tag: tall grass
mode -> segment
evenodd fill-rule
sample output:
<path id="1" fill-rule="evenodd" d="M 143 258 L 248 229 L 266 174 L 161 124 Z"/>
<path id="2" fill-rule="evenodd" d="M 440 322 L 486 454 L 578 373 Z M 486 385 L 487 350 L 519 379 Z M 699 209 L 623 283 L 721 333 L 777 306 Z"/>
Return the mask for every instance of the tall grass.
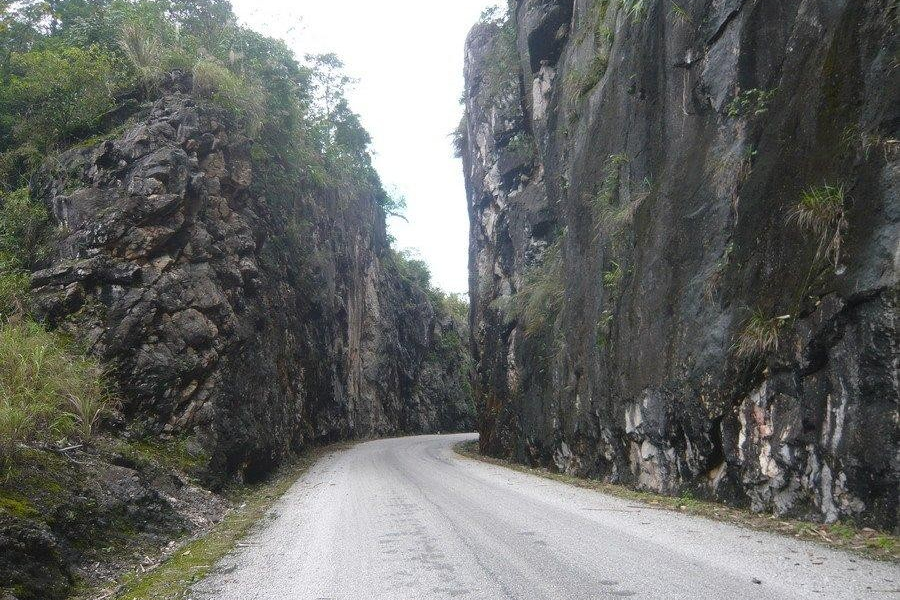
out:
<path id="1" fill-rule="evenodd" d="M 542 262 L 532 267 L 526 272 L 523 284 L 514 296 L 511 308 L 513 313 L 523 325 L 526 336 L 530 336 L 546 329 L 553 324 L 562 312 L 565 300 L 564 265 L 561 244 L 564 236 L 560 235 L 555 242 L 549 245 L 544 251 Z"/>
<path id="2" fill-rule="evenodd" d="M 4 323 L 13 316 L 23 314 L 25 309 L 27 295 L 30 279 L 27 274 L 15 268 L 9 263 L 5 263 L 1 254 L 0 257 L 0 324 Z"/>
<path id="3" fill-rule="evenodd" d="M 49 442 L 64 438 L 73 438 L 86 441 L 92 437 L 101 414 L 109 404 L 109 396 L 101 369 L 95 361 L 76 352 L 61 335 L 47 331 L 35 323 L 10 323 L 0 327 L 0 457 L 12 455 L 19 444 L 34 442 Z"/>
<path id="4" fill-rule="evenodd" d="M 121 49 L 125 56 L 135 69 L 139 78 L 144 85 L 153 88 L 165 69 L 164 60 L 164 49 L 158 37 L 153 33 L 136 23 L 127 23 L 121 28 L 119 43 Z"/>
<path id="5" fill-rule="evenodd" d="M 630 225 L 639 202 L 621 203 L 620 193 L 621 170 L 629 161 L 629 157 L 624 154 L 615 154 L 609 156 L 604 165 L 605 176 L 597 192 L 591 200 L 590 207 L 597 239 L 604 235 L 612 237 L 624 227 Z"/>
<path id="6" fill-rule="evenodd" d="M 234 112 L 244 121 L 251 136 L 258 133 L 265 119 L 265 93 L 252 83 L 236 74 L 216 60 L 209 58 L 202 58 L 193 65 L 193 92 L 199 96 L 206 98 L 216 104 Z"/>
<path id="7" fill-rule="evenodd" d="M 816 187 L 809 188 L 802 193 L 798 201 L 791 211 L 789 220 L 796 222 L 799 227 L 815 236 L 818 244 L 816 255 L 816 259 L 826 258 L 837 267 L 839 261 L 843 237 L 848 225 L 845 213 L 845 194 L 843 186 L 824 185 Z"/>

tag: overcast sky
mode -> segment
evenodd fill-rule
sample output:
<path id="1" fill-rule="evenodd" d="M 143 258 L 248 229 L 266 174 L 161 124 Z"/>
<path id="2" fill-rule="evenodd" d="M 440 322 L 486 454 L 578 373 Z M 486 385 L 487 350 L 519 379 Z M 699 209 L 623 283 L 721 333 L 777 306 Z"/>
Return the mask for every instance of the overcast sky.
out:
<path id="1" fill-rule="evenodd" d="M 348 74 L 359 81 L 349 98 L 374 140 L 375 164 L 388 190 L 395 187 L 407 197 L 409 224 L 391 218 L 389 225 L 399 248 L 416 248 L 432 269 L 434 282 L 447 292 L 467 292 L 468 225 L 461 163 L 454 156 L 449 134 L 457 127 L 462 109 L 458 102 L 462 92 L 463 47 L 466 34 L 486 7 L 496 4 L 496 0 L 452 0 L 444 3 L 419 0 L 232 0 L 236 13 L 250 28 L 286 40 L 298 54 L 334 52 L 345 62 Z"/>

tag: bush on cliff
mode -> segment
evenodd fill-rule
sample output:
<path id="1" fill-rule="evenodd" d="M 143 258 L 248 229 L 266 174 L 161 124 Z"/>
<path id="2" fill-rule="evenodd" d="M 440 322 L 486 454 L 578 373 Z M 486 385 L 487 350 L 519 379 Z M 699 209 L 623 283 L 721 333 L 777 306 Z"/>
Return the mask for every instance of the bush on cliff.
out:
<path id="1" fill-rule="evenodd" d="M 226 0 L 102 0 L 87 3 L 82 0 L 60 0 L 50 3 L 34 0 L 24 0 L 6 8 L 0 16 L 0 108 L 0 189 L 14 189 L 27 183 L 31 174 L 40 164 L 38 157 L 70 142 L 91 137 L 116 124 L 133 99 L 153 100 L 161 93 L 160 82 L 168 71 L 192 72 L 197 99 L 227 109 L 257 142 L 254 148 L 255 186 L 268 197 L 289 200 L 298 194 L 298 173 L 304 186 L 337 188 L 347 193 L 371 195 L 387 213 L 392 211 L 391 196 L 385 193 L 371 163 L 370 138 L 345 100 L 345 88 L 353 82 L 343 74 L 341 62 L 333 55 L 309 56 L 302 65 L 283 42 L 263 36 L 239 25 Z"/>

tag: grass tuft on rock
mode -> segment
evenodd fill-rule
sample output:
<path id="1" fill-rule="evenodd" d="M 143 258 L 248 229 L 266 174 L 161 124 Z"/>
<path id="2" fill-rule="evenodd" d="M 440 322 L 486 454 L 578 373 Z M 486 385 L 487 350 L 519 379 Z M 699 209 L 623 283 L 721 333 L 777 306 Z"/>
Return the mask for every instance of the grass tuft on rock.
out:
<path id="1" fill-rule="evenodd" d="M 526 335 L 530 336 L 549 328 L 554 324 L 562 311 L 565 301 L 564 265 L 562 251 L 562 241 L 564 236 L 560 235 L 556 240 L 545 248 L 541 262 L 529 268 L 525 275 L 525 280 L 512 298 L 512 314 L 522 322 Z"/>
<path id="2" fill-rule="evenodd" d="M 769 318 L 760 311 L 756 310 L 752 314 L 737 337 L 735 345 L 735 352 L 738 357 L 745 359 L 756 358 L 777 351 L 779 344 L 779 339 L 782 325 L 790 316 L 784 316 Z"/>
<path id="3" fill-rule="evenodd" d="M 815 236 L 818 244 L 816 260 L 827 257 L 836 267 L 839 261 L 844 233 L 848 225 L 845 213 L 845 194 L 843 186 L 823 185 L 806 189 L 790 212 L 789 220 L 796 222 L 799 227 Z"/>

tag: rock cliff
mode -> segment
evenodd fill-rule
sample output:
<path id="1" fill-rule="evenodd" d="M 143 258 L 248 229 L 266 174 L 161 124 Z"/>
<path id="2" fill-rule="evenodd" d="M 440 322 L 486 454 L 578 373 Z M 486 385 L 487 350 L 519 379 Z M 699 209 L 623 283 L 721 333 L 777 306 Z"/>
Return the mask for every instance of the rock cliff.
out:
<path id="1" fill-rule="evenodd" d="M 476 365 L 475 390 L 483 452 L 666 493 L 691 493 L 767 511 L 830 521 L 845 517 L 889 529 L 897 527 L 898 441 L 897 313 L 900 221 L 898 142 L 900 99 L 896 5 L 889 1 L 757 0 L 518 0 L 507 17 L 486 18 L 467 39 L 465 117 L 460 136 L 471 220 L 470 274 L 472 349 Z"/>
<path id="2" fill-rule="evenodd" d="M 187 437 L 209 457 L 208 474 L 216 482 L 235 475 L 248 481 L 263 476 L 288 453 L 316 443 L 367 436 L 465 430 L 471 425 L 466 364 L 459 341 L 466 333 L 421 284 L 404 275 L 387 239 L 384 214 L 372 195 L 303 183 L 303 173 L 296 173 L 287 197 L 270 197 L 253 182 L 261 165 L 254 158 L 254 143 L 219 110 L 201 106 L 191 94 L 190 76 L 175 76 L 171 90 L 109 139 L 66 151 L 37 177 L 33 193 L 47 204 L 61 232 L 50 267 L 33 274 L 32 285 L 39 318 L 84 340 L 90 352 L 109 364 L 120 389 L 124 420 L 134 431 L 173 437 Z"/>

